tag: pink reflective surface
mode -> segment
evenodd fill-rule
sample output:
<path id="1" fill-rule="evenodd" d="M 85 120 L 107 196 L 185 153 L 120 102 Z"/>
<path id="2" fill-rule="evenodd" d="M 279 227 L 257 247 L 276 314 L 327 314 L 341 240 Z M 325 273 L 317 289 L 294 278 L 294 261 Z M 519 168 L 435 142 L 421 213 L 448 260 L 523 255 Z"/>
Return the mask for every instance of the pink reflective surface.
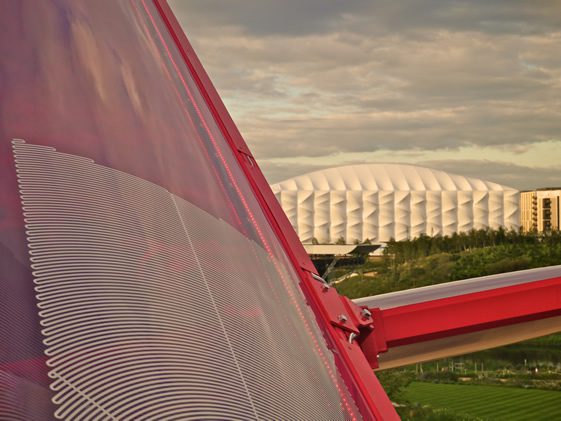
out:
<path id="1" fill-rule="evenodd" d="M 360 418 L 336 370 L 334 360 L 299 289 L 297 277 L 263 215 L 235 159 L 153 5 L 146 0 L 124 1 L 7 0 L 0 2 L 0 312 L 0 418 L 45 419 L 78 416 L 97 417 L 109 408 L 117 414 L 140 418 L 161 414 L 150 408 L 176 408 L 179 417 L 205 414 L 219 418 Z M 150 392 L 136 392 L 134 381 L 127 383 L 128 406 L 114 407 L 106 385 L 122 380 L 128 357 L 139 373 L 150 373 L 152 363 L 136 359 L 138 342 L 158 344 L 146 351 L 161 366 L 149 380 Z M 105 375 L 106 383 L 93 381 L 97 363 Z M 169 349 L 194 357 L 192 361 L 170 357 Z M 164 321 L 176 323 L 168 336 Z M 227 391 L 245 389 L 242 398 Z M 202 386 L 197 377 L 201 373 L 209 382 Z M 214 399 L 216 406 L 197 405 Z M 160 385 L 178 382 L 171 390 Z M 132 335 L 137 342 L 123 345 Z M 121 359 L 113 357 L 130 348 Z"/>

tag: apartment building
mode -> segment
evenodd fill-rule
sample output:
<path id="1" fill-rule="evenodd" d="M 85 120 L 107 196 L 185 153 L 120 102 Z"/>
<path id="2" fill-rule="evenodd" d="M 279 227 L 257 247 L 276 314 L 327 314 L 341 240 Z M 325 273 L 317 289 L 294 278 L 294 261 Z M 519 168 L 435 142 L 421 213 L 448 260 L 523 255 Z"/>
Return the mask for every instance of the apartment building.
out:
<path id="1" fill-rule="evenodd" d="M 560 231 L 560 204 L 561 188 L 544 188 L 531 191 L 525 191 L 521 192 L 520 204 L 521 226 L 524 232 L 534 231 L 541 232 Z"/>

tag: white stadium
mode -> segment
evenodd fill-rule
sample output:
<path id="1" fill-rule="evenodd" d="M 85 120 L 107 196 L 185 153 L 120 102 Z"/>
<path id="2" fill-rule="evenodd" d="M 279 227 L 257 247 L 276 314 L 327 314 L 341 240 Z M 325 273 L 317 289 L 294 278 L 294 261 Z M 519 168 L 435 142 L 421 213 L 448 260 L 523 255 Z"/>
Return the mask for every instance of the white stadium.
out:
<path id="1" fill-rule="evenodd" d="M 295 177 L 270 186 L 303 243 L 311 243 L 314 238 L 321 243 L 333 243 L 343 238 L 347 244 L 368 239 L 374 242 L 385 242 L 392 238 L 399 240 L 417 237 L 421 235 L 449 235 L 459 232 L 490 227 L 495 229 L 502 226 L 508 229 L 518 229 L 520 225 L 519 214 L 519 192 L 512 188 L 479 179 L 465 177 L 427 168 L 408 165 L 384 164 L 368 164 L 332 168 Z"/>

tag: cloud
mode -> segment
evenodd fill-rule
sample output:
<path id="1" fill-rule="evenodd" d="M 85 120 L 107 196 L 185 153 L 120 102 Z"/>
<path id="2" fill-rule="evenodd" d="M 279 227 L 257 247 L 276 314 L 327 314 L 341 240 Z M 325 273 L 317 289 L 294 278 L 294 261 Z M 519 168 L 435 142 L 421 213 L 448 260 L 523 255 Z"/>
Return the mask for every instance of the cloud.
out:
<path id="1" fill-rule="evenodd" d="M 258 36 L 265 36 L 275 34 L 286 34 L 291 35 L 329 32 L 342 27 L 348 31 L 372 33 L 398 33 L 449 28 L 461 31 L 473 31 L 495 33 L 542 33 L 557 29 L 561 24 L 561 17 L 557 2 L 540 0 L 529 2 L 522 0 L 461 0 L 305 0 L 204 0 L 175 0 L 171 2 L 176 14 L 189 21 L 198 21 L 211 26 L 237 25 L 249 33 Z"/>
<path id="2" fill-rule="evenodd" d="M 470 177 L 478 178 L 494 182 L 522 190 L 528 190 L 543 187 L 554 186 L 561 187 L 561 167 L 533 168 L 504 162 L 500 162 L 485 160 L 450 160 L 448 161 L 429 161 L 419 162 L 420 165 Z"/>
<path id="3" fill-rule="evenodd" d="M 235 24 L 249 33 L 258 36 L 264 36 L 274 34 L 308 34 L 328 31 L 342 22 L 348 13 L 358 13 L 368 7 L 370 0 L 285 0 L 281 1 L 275 0 L 191 0 L 187 2 L 178 0 L 170 2 L 175 12 L 181 18 L 191 21 L 202 21 L 205 25 L 220 26 Z"/>
<path id="4" fill-rule="evenodd" d="M 418 160 L 415 164 L 421 166 L 451 173 L 493 182 L 521 190 L 529 190 L 541 187 L 556 186 L 561 188 L 561 168 L 557 166 L 538 168 L 498 161 L 467 159 L 453 159 L 449 160 Z M 272 184 L 303 174 L 332 167 L 330 164 L 322 165 L 320 160 L 317 164 L 285 163 L 278 163 L 263 161 L 260 168 L 267 174 L 268 181 Z M 364 162 L 357 160 L 343 160 L 338 164 L 343 165 L 359 164 Z M 396 161 L 390 163 L 401 163 Z"/>
<path id="5" fill-rule="evenodd" d="M 394 160 L 411 151 L 433 151 L 437 160 L 440 151 L 459 150 L 464 147 L 493 147 L 520 151 L 521 155 L 535 144 L 549 140 L 561 140 L 561 15 L 556 1 L 525 2 L 520 0 L 504 1 L 411 0 L 391 1 L 352 0 L 193 0 L 186 2 L 176 0 L 171 3 L 251 149 L 269 178 L 279 168 L 269 163 L 281 158 L 317 157 L 319 167 L 323 158 L 339 154 L 353 154 L 384 150 L 394 151 Z M 544 167 L 536 158 L 535 168 Z M 514 161 L 513 166 L 530 164 Z"/>
<path id="6" fill-rule="evenodd" d="M 310 172 L 329 168 L 332 166 L 319 163 L 316 165 L 293 163 L 289 165 L 276 163 L 265 160 L 260 163 L 260 169 L 266 174 L 267 180 L 270 184 L 272 184 L 294 177 Z"/>

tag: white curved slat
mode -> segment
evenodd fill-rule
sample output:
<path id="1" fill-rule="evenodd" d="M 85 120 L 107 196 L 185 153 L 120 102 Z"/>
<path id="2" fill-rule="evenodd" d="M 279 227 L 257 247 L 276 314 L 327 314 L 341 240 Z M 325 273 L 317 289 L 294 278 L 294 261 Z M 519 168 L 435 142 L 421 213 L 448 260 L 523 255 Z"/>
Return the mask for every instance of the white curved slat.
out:
<path id="1" fill-rule="evenodd" d="M 338 377 L 332 357 L 324 344 L 316 340 L 322 336 L 300 292 L 280 263 L 233 227 L 154 184 L 138 178 L 53 149 L 15 141 L 14 152 L 34 278 L 57 418 L 86 420 L 103 419 L 345 419 L 342 398 L 350 408 L 354 406 Z"/>

